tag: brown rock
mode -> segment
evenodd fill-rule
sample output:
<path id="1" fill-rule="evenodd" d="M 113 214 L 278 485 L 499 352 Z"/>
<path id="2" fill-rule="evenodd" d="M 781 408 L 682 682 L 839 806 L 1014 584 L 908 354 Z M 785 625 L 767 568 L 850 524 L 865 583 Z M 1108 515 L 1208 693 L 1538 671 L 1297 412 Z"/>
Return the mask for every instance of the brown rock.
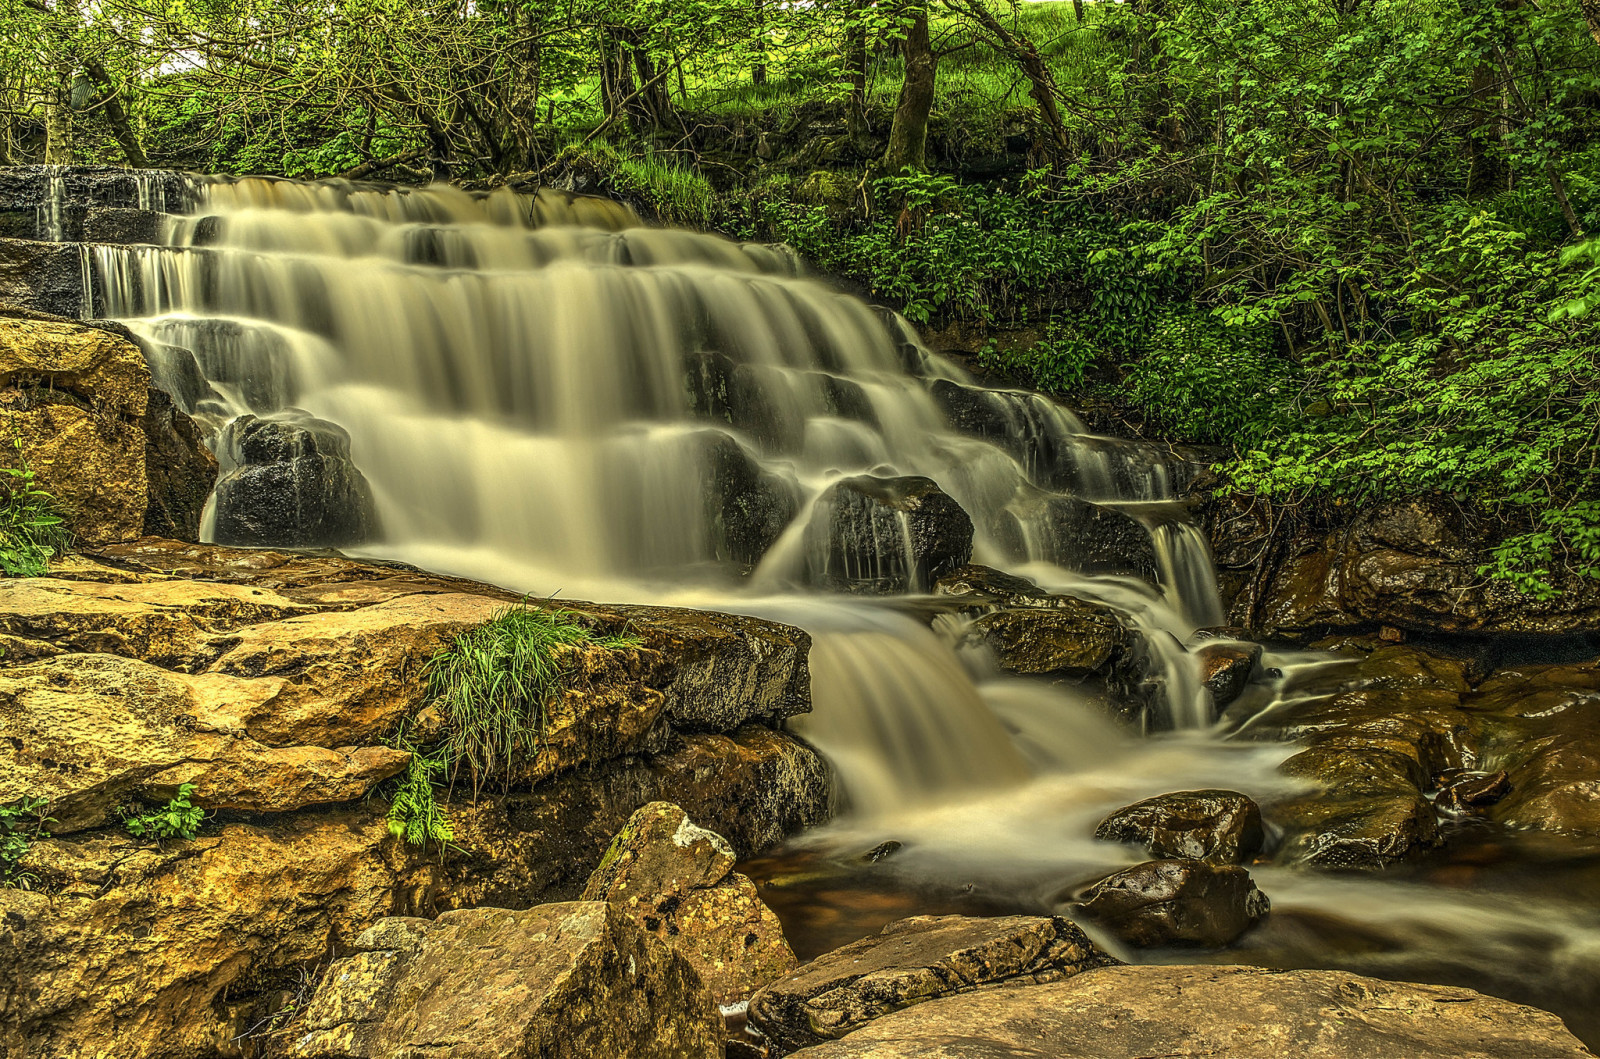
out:
<path id="1" fill-rule="evenodd" d="M 170 396 L 160 390 L 151 389 L 146 413 L 140 422 L 146 445 L 147 505 L 142 530 L 143 534 L 187 541 L 198 541 L 202 514 L 218 475 L 218 461 L 204 443 L 202 434 L 197 424 L 174 404 Z"/>
<path id="2" fill-rule="evenodd" d="M 1200 662 L 1202 681 L 1211 694 L 1213 705 L 1219 711 L 1236 700 L 1256 670 L 1262 655 L 1262 646 L 1257 644 L 1211 642 L 1201 646 L 1194 651 Z"/>
<path id="3" fill-rule="evenodd" d="M 750 1021 L 784 1051 L 844 1036 L 892 1012 L 935 999 L 997 987 L 1054 981 L 1114 962 L 1073 925 L 1061 918 L 1021 916 L 978 918 L 958 916 L 918 916 L 890 924 L 881 934 L 858 941 L 814 960 L 758 993 L 749 1005 Z"/>
<path id="4" fill-rule="evenodd" d="M 1094 835 L 1099 840 L 1143 845 L 1154 857 L 1204 860 L 1224 864 L 1239 864 L 1261 850 L 1264 836 L 1259 806 L 1243 794 L 1224 790 L 1202 790 L 1160 795 L 1117 810 L 1100 823 Z"/>
<path id="5" fill-rule="evenodd" d="M 617 835 L 583 892 L 583 900 L 615 903 L 644 928 L 687 959 L 711 990 L 718 1004 L 731 1006 L 794 968 L 797 962 L 776 916 L 761 902 L 750 879 L 733 872 L 734 850 L 718 834 L 695 826 L 678 806 L 657 802 L 639 808 Z"/>
<path id="6" fill-rule="evenodd" d="M 1243 867 L 1217 866 L 1195 861 L 1156 860 L 1122 871 L 1092 886 L 1079 906 L 1081 912 L 1126 942 L 1141 947 L 1184 945 L 1219 947 L 1233 943 L 1268 914 L 1270 903 Z"/>
<path id="7" fill-rule="evenodd" d="M 525 911 L 489 908 L 447 912 L 425 928 L 412 919 L 389 929 L 382 923 L 361 938 L 362 951 L 331 966 L 304 1014 L 287 1028 L 288 1055 L 300 1059 L 386 1059 L 393 1056 L 425 1055 L 442 1059 L 563 1059 L 570 1056 L 626 1056 L 632 1059 L 708 1059 L 722 1055 L 722 1024 L 707 990 L 687 963 L 612 906 L 597 901 L 542 905 Z"/>
<path id="8" fill-rule="evenodd" d="M 130 341 L 111 332 L 69 320 L 35 314 L 15 315 L 0 309 L 0 387 L 13 388 L 29 385 L 40 385 L 70 394 L 119 417 L 139 417 L 145 412 L 150 375 L 141 350 Z"/>
<path id="9" fill-rule="evenodd" d="M 989 646 L 1003 670 L 1026 675 L 1082 676 L 1105 670 L 1128 649 L 1129 635 L 1109 609 L 1085 601 L 1077 600 L 1047 609 L 1004 610 L 977 618 L 970 633 Z"/>
<path id="10" fill-rule="evenodd" d="M 1441 784 L 1434 803 L 1439 807 L 1454 812 L 1469 812 L 1496 804 L 1512 791 L 1508 774 L 1503 770 L 1491 774 L 1469 772 L 1451 777 Z"/>
<path id="11" fill-rule="evenodd" d="M 1062 982 L 946 998 L 889 1015 L 841 1040 L 794 1053 L 798 1059 L 1122 1059 L 1227 1057 L 1231 1059 L 1508 1059 L 1582 1059 L 1592 1056 L 1553 1014 L 1456 987 L 1392 983 L 1335 971 L 1284 971 L 1245 967 L 1127 966 L 1091 970 Z"/>

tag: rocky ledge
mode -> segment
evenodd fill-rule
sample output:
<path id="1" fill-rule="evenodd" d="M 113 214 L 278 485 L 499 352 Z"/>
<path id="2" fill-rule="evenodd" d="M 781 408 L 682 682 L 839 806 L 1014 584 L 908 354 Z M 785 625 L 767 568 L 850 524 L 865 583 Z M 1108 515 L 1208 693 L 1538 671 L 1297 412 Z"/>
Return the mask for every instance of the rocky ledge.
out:
<path id="1" fill-rule="evenodd" d="M 519 769 L 510 793 L 443 803 L 456 835 L 444 848 L 409 846 L 388 831 L 383 781 L 405 769 L 410 755 L 388 744 L 400 725 L 438 725 L 427 704 L 423 665 L 447 640 L 519 600 L 489 586 L 328 556 L 238 550 L 148 538 L 61 560 L 47 576 L 0 583 L 0 804 L 47 797 L 53 837 L 34 842 L 18 867 L 28 887 L 0 891 L 0 1054 L 194 1057 L 245 1054 L 232 1040 L 262 1018 L 313 965 L 386 916 L 431 916 L 486 904 L 515 909 L 579 896 L 612 837 L 643 803 L 674 801 L 727 839 L 727 857 L 752 855 L 827 815 L 828 773 L 817 753 L 780 731 L 783 718 L 809 709 L 808 637 L 798 629 L 755 619 L 663 608 L 560 604 L 595 631 L 629 633 L 640 645 L 623 650 L 577 649 L 569 689 L 548 707 L 546 744 Z M 138 842 L 116 825 L 123 806 L 162 804 L 187 783 L 210 819 L 193 841 Z"/>

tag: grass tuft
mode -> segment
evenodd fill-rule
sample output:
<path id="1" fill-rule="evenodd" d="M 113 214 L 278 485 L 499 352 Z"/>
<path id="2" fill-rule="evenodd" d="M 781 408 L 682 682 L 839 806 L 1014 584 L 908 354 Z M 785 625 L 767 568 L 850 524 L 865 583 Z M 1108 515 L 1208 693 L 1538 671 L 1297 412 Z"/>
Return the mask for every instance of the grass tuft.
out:
<path id="1" fill-rule="evenodd" d="M 17 467 L 0 468 L 0 572 L 7 576 L 41 576 L 47 573 L 49 559 L 71 547 L 72 538 L 56 498 L 37 486 L 34 472 L 23 454 L 21 440 L 14 441 L 17 454 Z"/>

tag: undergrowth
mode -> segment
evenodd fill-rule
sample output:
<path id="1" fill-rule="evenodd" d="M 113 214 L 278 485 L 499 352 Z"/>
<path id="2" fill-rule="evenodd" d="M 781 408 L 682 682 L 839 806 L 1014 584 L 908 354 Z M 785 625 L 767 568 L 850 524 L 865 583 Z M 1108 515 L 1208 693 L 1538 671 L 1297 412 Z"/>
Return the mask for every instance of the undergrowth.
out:
<path id="1" fill-rule="evenodd" d="M 38 487 L 33 469 L 23 455 L 21 441 L 14 442 L 17 454 L 17 467 L 0 468 L 0 572 L 7 576 L 40 576 L 48 572 L 48 561 L 71 546 L 71 538 L 57 500 L 52 494 Z"/>
<path id="2" fill-rule="evenodd" d="M 35 878 L 19 869 L 20 862 L 34 841 L 49 837 L 49 832 L 44 830 L 46 824 L 53 822 L 47 815 L 48 807 L 47 798 L 25 798 L 13 805 L 0 807 L 0 887 L 30 888 Z"/>
<path id="3" fill-rule="evenodd" d="M 134 837 L 152 840 L 158 843 L 164 839 L 177 838 L 187 840 L 195 838 L 205 819 L 205 809 L 192 803 L 196 784 L 185 783 L 180 786 L 176 795 L 164 806 L 142 814 L 124 814 L 123 826 Z"/>

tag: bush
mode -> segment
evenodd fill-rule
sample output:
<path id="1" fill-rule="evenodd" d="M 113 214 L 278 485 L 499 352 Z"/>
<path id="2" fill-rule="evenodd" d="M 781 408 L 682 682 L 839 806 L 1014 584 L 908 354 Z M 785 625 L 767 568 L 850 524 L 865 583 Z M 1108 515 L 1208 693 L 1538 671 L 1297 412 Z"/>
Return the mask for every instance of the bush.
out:
<path id="1" fill-rule="evenodd" d="M 134 837 L 148 839 L 158 842 L 167 838 L 194 839 L 205 819 L 205 811 L 191 802 L 196 786 L 190 782 L 180 785 L 177 795 L 164 806 L 151 812 L 137 815 L 125 815 L 123 821 L 124 828 Z"/>
<path id="2" fill-rule="evenodd" d="M 71 546 L 71 537 L 57 502 L 51 494 L 37 487 L 34 472 L 23 455 L 20 439 L 14 443 L 17 453 L 17 467 L 0 468 L 0 572 L 7 576 L 40 576 L 48 572 L 48 561 Z"/>
<path id="3" fill-rule="evenodd" d="M 1244 445 L 1262 438 L 1281 417 L 1295 388 L 1291 363 L 1272 356 L 1266 332 L 1261 327 L 1230 327 L 1203 310 L 1188 307 L 1164 310 L 1158 317 L 1144 355 L 1132 365 L 1125 383 L 1127 399 L 1168 436 L 1182 441 Z"/>

